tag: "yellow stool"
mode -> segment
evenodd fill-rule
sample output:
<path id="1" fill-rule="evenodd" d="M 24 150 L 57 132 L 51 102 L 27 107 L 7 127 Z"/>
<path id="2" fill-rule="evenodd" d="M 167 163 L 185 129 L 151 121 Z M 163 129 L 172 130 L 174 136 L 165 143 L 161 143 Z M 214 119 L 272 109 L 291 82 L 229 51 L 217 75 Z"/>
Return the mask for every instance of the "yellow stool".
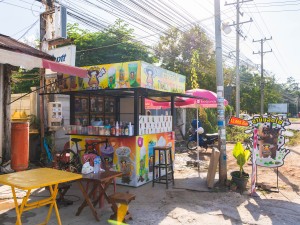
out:
<path id="1" fill-rule="evenodd" d="M 109 200 L 111 204 L 112 202 L 112 209 L 114 213 L 114 214 L 110 216 L 110 219 L 113 219 L 119 222 L 124 222 L 127 220 L 132 219 L 132 215 L 128 212 L 129 204 L 132 200 L 135 200 L 136 195 L 129 193 L 118 193 L 118 192 L 109 196 Z M 118 203 L 119 205 L 119 206 L 117 205 Z"/>

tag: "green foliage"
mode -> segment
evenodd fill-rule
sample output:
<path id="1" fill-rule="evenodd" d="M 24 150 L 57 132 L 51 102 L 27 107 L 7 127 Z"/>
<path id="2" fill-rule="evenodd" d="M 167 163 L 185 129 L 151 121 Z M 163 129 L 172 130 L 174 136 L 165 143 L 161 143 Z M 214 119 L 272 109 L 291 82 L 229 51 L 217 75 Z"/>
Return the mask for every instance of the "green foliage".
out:
<path id="1" fill-rule="evenodd" d="M 12 94 L 21 93 L 27 93 L 31 91 L 30 87 L 36 87 L 40 85 L 39 73 L 38 69 L 34 69 L 30 71 L 24 71 L 21 69 L 20 69 L 17 71 L 12 73 L 12 83 L 11 92 Z"/>
<path id="2" fill-rule="evenodd" d="M 153 63 L 156 61 L 155 59 L 148 50 L 148 48 L 141 42 L 134 40 L 133 29 L 130 29 L 128 24 L 126 24 L 121 20 L 117 20 L 115 24 L 102 31 L 96 32 L 90 32 L 86 30 L 79 28 L 78 24 L 68 24 L 67 30 L 69 38 L 71 38 L 76 46 L 77 51 L 76 58 L 76 66 L 83 66 L 105 64 L 123 62 L 139 60 L 145 61 L 149 63 Z"/>
<path id="3" fill-rule="evenodd" d="M 250 114 L 260 113 L 261 88 L 261 75 L 257 73 L 254 73 L 245 67 L 241 67 L 240 72 L 240 78 L 241 82 L 240 89 L 240 108 L 245 111 L 246 111 Z M 277 84 L 274 76 L 265 76 L 264 81 L 265 85 L 264 86 L 264 111 L 266 112 L 268 108 L 268 103 L 276 103 L 283 102 L 282 95 L 283 97 L 283 90 L 282 85 Z M 235 98 L 235 92 L 232 96 L 231 102 L 236 103 Z"/>
<path id="4" fill-rule="evenodd" d="M 240 177 L 242 177 L 243 171 L 244 173 L 243 167 L 248 160 L 249 160 L 251 153 L 248 149 L 245 150 L 242 145 L 241 142 L 237 142 L 235 146 L 234 147 L 233 151 L 233 155 L 236 159 L 237 164 L 239 167 L 240 173 Z"/>
<path id="5" fill-rule="evenodd" d="M 216 90 L 216 73 L 215 58 L 213 50 L 213 44 L 203 29 L 199 26 L 195 26 L 184 32 L 182 32 L 175 28 L 171 29 L 163 36 L 161 36 L 158 44 L 155 48 L 155 52 L 156 56 L 161 63 L 161 67 L 181 74 L 185 75 L 187 79 L 186 85 L 186 89 L 191 89 L 197 87 L 210 90 Z"/>
<path id="6" fill-rule="evenodd" d="M 226 126 L 226 139 L 227 141 L 236 142 L 243 142 L 249 138 L 249 134 L 247 134 L 246 135 L 245 130 L 249 129 L 248 127 L 236 126 L 235 126 L 230 125 Z"/>
<path id="7" fill-rule="evenodd" d="M 288 146 L 292 146 L 299 145 L 300 143 L 300 131 L 292 131 L 294 135 L 292 137 L 288 137 L 289 141 L 284 145 Z"/>

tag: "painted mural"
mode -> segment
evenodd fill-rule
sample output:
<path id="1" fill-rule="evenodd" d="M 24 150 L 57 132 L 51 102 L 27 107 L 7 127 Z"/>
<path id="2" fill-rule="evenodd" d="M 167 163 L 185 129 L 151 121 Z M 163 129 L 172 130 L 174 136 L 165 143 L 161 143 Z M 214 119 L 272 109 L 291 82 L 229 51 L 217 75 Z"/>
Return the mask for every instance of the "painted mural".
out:
<path id="1" fill-rule="evenodd" d="M 83 78 L 65 74 L 57 74 L 58 92 L 86 90 L 113 89 L 120 88 L 132 88 L 141 87 L 163 91 L 179 93 L 185 93 L 185 85 L 186 77 L 182 75 L 175 73 L 141 61 L 133 61 L 129 62 L 111 64 L 107 64 L 84 67 L 88 70 L 86 78 Z"/>
<path id="2" fill-rule="evenodd" d="M 70 139 L 75 137 L 81 139 L 79 143 L 79 149 L 85 149 L 85 144 L 93 142 L 98 142 L 108 140 L 107 143 L 103 143 L 96 145 L 96 149 L 102 158 L 105 165 L 101 167 L 122 172 L 122 177 L 116 179 L 118 184 L 119 184 L 137 187 L 151 181 L 153 177 L 153 167 L 152 165 L 154 152 L 152 147 L 159 146 L 172 146 L 173 158 L 175 149 L 174 144 L 174 132 L 164 132 L 166 133 L 151 134 L 128 137 L 107 137 L 95 136 L 75 135 L 71 135 Z M 159 158 L 164 158 L 164 155 L 158 156 L 158 152 L 155 157 L 157 165 Z M 76 150 L 76 146 L 71 140 L 71 149 Z M 164 169 L 161 174 L 165 174 Z"/>

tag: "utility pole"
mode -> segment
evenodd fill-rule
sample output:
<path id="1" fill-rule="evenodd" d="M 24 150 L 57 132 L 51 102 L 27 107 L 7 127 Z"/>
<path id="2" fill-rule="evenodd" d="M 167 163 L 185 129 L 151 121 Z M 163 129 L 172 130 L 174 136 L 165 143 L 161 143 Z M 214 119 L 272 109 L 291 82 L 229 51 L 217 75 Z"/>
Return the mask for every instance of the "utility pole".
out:
<path id="1" fill-rule="evenodd" d="M 216 75 L 217 90 L 217 94 L 218 100 L 217 98 L 218 121 L 218 132 L 220 156 L 219 165 L 219 182 L 220 186 L 225 186 L 227 178 L 227 167 L 226 144 L 226 138 L 225 121 L 224 98 L 224 80 L 223 76 L 222 57 L 222 48 L 221 27 L 220 4 L 220 0 L 214 0 L 215 20 L 215 30 L 216 52 L 216 69 L 217 77 Z"/>
<path id="2" fill-rule="evenodd" d="M 263 68 L 263 57 L 264 53 L 267 53 L 272 52 L 272 49 L 268 51 L 264 51 L 263 49 L 263 45 L 265 41 L 270 40 L 272 40 L 272 37 L 268 38 L 270 39 L 263 38 L 265 39 L 255 40 L 252 41 L 254 42 L 260 42 L 261 44 L 261 50 L 257 52 L 253 52 L 253 54 L 260 54 L 261 56 L 261 91 L 260 89 L 261 93 L 261 101 L 260 114 L 263 115 L 264 113 L 264 85 L 265 81 L 264 83 Z"/>
<path id="3" fill-rule="evenodd" d="M 43 143 L 44 143 L 45 131 L 45 120 L 46 122 L 45 115 L 45 99 L 44 95 L 41 95 L 40 96 L 40 103 L 39 107 L 40 113 L 39 112 L 40 117 L 40 121 L 41 125 L 40 124 L 41 130 L 41 145 L 42 151 L 45 151 Z M 46 14 L 41 14 L 40 17 L 40 49 L 41 51 L 45 50 L 45 46 L 46 47 L 48 48 L 48 44 L 46 39 L 45 41 L 45 35 L 47 31 L 47 19 L 49 19 L 50 18 L 44 15 Z M 46 6 L 46 11 L 44 12 L 47 12 L 53 9 L 54 5 L 54 0 L 38 0 L 36 1 L 40 2 Z M 41 67 L 40 72 L 40 87 L 44 87 L 45 85 L 45 69 Z M 41 88 L 38 93 L 43 94 L 43 89 Z"/>
<path id="4" fill-rule="evenodd" d="M 239 117 L 240 111 L 240 84 L 239 65 L 239 55 L 240 51 L 239 44 L 239 36 L 241 35 L 240 28 L 240 24 L 248 23 L 253 21 L 251 17 L 249 21 L 241 22 L 240 21 L 240 15 L 243 16 L 243 13 L 240 12 L 240 7 L 242 3 L 253 1 L 254 0 L 246 0 L 248 1 L 241 0 L 243 1 L 237 0 L 237 2 L 233 3 L 229 3 L 225 2 L 225 6 L 230 5 L 236 5 L 236 23 L 233 24 L 228 26 L 232 26 L 236 25 L 236 117 Z"/>

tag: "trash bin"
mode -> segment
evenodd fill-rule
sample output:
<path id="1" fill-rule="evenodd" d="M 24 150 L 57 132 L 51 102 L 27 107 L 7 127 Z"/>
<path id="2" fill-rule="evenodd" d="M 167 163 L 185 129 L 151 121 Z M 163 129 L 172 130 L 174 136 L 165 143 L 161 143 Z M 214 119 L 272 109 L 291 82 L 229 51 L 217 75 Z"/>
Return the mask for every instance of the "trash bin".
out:
<path id="1" fill-rule="evenodd" d="M 26 170 L 28 167 L 29 155 L 29 123 L 27 122 L 12 122 L 11 125 L 11 168 L 15 171 L 19 171 Z"/>

